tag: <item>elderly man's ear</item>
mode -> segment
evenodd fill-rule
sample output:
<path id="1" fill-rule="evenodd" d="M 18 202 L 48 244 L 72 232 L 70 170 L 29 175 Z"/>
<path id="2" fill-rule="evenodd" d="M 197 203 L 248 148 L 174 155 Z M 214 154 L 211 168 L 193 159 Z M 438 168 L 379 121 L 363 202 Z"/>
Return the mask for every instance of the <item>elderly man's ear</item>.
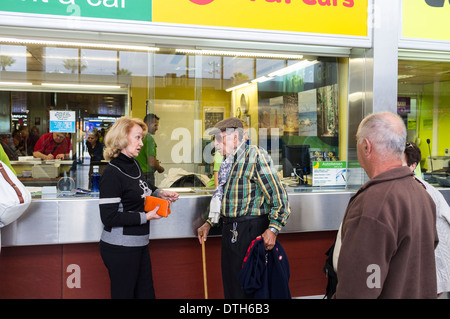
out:
<path id="1" fill-rule="evenodd" d="M 371 154 L 373 149 L 372 143 L 366 138 L 364 138 L 362 145 L 362 149 L 364 154 L 367 156 Z"/>

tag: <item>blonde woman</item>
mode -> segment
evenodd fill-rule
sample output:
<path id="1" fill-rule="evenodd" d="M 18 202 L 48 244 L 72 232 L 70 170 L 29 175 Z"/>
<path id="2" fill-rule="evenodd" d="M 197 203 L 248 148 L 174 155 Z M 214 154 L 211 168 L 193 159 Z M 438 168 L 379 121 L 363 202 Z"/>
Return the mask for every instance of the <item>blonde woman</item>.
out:
<path id="1" fill-rule="evenodd" d="M 101 219 L 104 225 L 104 229 L 101 236 L 100 247 L 101 256 L 108 270 L 111 282 L 111 298 L 155 298 L 153 283 L 150 257 L 148 245 L 149 241 L 149 220 L 162 218 L 156 213 L 157 209 L 146 213 L 144 209 L 146 195 L 150 195 L 174 201 L 178 199 L 178 194 L 171 191 L 163 191 L 152 185 L 147 184 L 138 162 L 134 159 L 138 154 L 143 144 L 142 139 L 147 132 L 147 125 L 140 120 L 128 117 L 122 117 L 116 121 L 106 134 L 104 155 L 105 159 L 110 160 L 101 177 L 99 186 L 100 196 L 99 202 Z"/>

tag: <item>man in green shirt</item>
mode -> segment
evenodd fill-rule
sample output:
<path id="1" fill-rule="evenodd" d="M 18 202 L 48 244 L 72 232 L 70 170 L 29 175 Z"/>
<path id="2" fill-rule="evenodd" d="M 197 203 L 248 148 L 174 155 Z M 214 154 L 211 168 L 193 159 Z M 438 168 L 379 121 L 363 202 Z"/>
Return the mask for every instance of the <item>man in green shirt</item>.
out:
<path id="1" fill-rule="evenodd" d="M 221 164 L 223 159 L 223 157 L 219 152 L 215 152 L 214 159 L 213 171 L 213 175 L 209 181 L 206 185 L 206 187 L 214 187 L 214 188 L 218 186 L 218 173 L 220 169 Z"/>
<path id="2" fill-rule="evenodd" d="M 145 116 L 144 121 L 148 127 L 148 133 L 143 140 L 143 145 L 136 159 L 139 163 L 148 183 L 155 186 L 155 172 L 164 173 L 164 168 L 160 164 L 160 163 L 157 159 L 157 146 L 153 136 L 159 128 L 159 117 L 152 113 L 150 113 Z"/>
<path id="3" fill-rule="evenodd" d="M 272 160 L 265 150 L 253 145 L 247 145 L 244 140 L 243 123 L 237 118 L 229 118 L 217 123 L 214 130 L 210 134 L 215 135 L 215 150 L 225 156 L 219 171 L 219 183 L 211 199 L 209 216 L 207 221 L 197 230 L 199 242 L 205 241 L 211 227 L 219 223 L 219 216 L 222 221 L 222 276 L 225 298 L 252 298 L 243 292 L 238 278 L 246 252 L 251 242 L 258 236 L 262 236 L 266 250 L 270 250 L 274 247 L 278 233 L 286 223 L 290 213 L 290 209 L 287 194 L 274 168 Z"/>

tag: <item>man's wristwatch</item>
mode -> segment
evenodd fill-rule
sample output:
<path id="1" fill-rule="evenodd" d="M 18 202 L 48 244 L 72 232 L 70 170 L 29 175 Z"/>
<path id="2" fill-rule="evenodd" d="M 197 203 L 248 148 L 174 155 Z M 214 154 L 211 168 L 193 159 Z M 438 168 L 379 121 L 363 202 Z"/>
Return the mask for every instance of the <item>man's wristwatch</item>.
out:
<path id="1" fill-rule="evenodd" d="M 279 230 L 273 227 L 271 227 L 267 228 L 271 231 L 277 236 L 279 232 Z"/>

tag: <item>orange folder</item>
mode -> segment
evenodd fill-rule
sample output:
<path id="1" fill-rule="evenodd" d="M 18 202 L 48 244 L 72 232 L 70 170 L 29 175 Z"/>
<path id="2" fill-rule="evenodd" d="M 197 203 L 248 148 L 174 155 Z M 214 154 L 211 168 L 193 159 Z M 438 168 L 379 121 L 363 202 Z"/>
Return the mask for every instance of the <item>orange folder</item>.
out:
<path id="1" fill-rule="evenodd" d="M 171 214 L 170 208 L 170 201 L 155 197 L 151 196 L 146 196 L 145 201 L 145 211 L 148 212 L 154 209 L 159 205 L 159 210 L 158 208 L 157 214 L 163 217 L 169 217 L 167 216 Z"/>

